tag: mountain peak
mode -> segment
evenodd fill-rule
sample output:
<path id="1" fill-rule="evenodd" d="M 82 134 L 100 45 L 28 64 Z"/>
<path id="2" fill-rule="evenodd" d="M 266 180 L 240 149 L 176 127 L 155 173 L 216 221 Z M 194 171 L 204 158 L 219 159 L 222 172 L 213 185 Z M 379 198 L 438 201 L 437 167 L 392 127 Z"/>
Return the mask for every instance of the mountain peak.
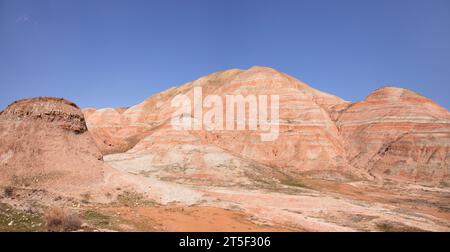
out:
<path id="1" fill-rule="evenodd" d="M 404 102 L 425 103 L 431 103 L 435 104 L 435 102 L 428 98 L 416 92 L 404 88 L 392 86 L 385 86 L 378 89 L 369 94 L 364 101 L 400 101 Z"/>

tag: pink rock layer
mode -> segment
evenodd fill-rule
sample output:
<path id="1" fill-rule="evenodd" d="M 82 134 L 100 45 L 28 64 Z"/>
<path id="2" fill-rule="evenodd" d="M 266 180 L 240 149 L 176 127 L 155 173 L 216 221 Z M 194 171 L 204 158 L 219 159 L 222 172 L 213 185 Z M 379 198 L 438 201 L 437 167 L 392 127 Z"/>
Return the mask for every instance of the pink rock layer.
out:
<path id="1" fill-rule="evenodd" d="M 167 160 L 166 165 L 174 165 L 169 161 L 174 154 L 173 150 L 179 148 L 177 155 L 192 157 L 177 161 L 177 165 L 186 166 L 194 166 L 201 170 L 213 169 L 227 164 L 215 164 L 208 152 L 209 148 L 218 148 L 232 160 L 238 160 L 273 168 L 290 176 L 311 176 L 330 179 L 351 179 L 356 178 L 404 181 L 430 185 L 449 185 L 450 181 L 450 112 L 432 101 L 414 92 L 399 88 L 388 87 L 377 90 L 360 102 L 347 102 L 340 98 L 317 90 L 290 76 L 267 67 L 253 67 L 247 70 L 235 69 L 214 73 L 183 85 L 152 96 L 143 102 L 127 109 L 84 109 L 88 127 L 102 153 L 146 154 L 158 157 L 147 160 L 144 165 L 150 170 L 156 169 L 162 160 Z M 178 93 L 193 98 L 193 87 L 202 87 L 203 95 L 217 95 L 223 98 L 228 94 L 255 95 L 279 95 L 280 103 L 280 131 L 278 139 L 271 142 L 262 142 L 258 131 L 194 131 L 182 133 L 170 130 L 170 122 L 175 109 L 171 107 L 171 101 Z M 183 139 L 188 136 L 194 138 L 196 149 L 200 150 L 196 155 L 182 147 L 187 144 Z M 194 175 L 180 172 L 181 177 Z"/>

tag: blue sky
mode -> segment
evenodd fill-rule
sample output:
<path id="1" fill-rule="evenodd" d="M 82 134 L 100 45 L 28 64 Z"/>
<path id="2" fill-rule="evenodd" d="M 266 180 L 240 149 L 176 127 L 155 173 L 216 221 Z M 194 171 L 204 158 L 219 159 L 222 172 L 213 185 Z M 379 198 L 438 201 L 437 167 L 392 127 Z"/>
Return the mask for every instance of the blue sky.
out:
<path id="1" fill-rule="evenodd" d="M 270 66 L 301 79 L 316 88 L 353 101 L 364 99 L 367 94 L 382 86 L 393 85 L 411 89 L 433 99 L 448 109 L 450 104 L 450 1 L 446 0 L 297 0 L 289 1 L 241 0 L 165 0 L 157 1 L 79 0 L 75 1 L 59 0 L 0 0 L 0 110 L 16 99 L 37 96 L 55 96 L 70 99 L 82 107 L 113 107 L 134 105 L 155 93 L 216 71 L 231 68 L 248 68 L 254 65 Z"/>

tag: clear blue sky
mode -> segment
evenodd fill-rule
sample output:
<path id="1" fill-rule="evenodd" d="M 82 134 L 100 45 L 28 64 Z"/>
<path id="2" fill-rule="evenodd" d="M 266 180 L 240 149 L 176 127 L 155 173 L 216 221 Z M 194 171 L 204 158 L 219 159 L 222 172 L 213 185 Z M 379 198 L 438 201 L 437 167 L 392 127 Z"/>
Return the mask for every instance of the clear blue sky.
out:
<path id="1" fill-rule="evenodd" d="M 411 89 L 435 100 L 446 108 L 450 108 L 450 0 L 444 0 L 295 0 L 291 1 L 183 0 L 138 1 L 92 0 L 29 0 L 0 0 L 0 110 L 18 98 L 46 95 L 68 98 L 83 107 L 112 107 L 133 105 L 153 94 L 175 85 L 179 85 L 215 71 L 231 68 L 246 68 L 256 65 L 270 66 L 294 76 L 321 90 L 337 95 L 348 100 L 361 100 L 370 92 L 384 85 L 393 85 Z"/>

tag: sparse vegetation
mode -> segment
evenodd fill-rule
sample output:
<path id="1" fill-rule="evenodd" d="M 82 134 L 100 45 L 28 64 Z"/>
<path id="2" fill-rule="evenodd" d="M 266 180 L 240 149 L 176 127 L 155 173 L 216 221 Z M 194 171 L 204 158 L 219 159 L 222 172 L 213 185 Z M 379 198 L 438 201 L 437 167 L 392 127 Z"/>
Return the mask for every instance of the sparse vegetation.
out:
<path id="1" fill-rule="evenodd" d="M 14 193 L 14 188 L 11 186 L 6 186 L 4 189 L 4 196 L 7 198 L 9 198 L 13 197 Z"/>
<path id="2" fill-rule="evenodd" d="M 376 223 L 376 226 L 377 230 L 384 232 L 423 232 L 426 231 L 419 228 L 408 226 L 404 224 L 397 222 L 392 222 L 384 221 L 386 222 L 382 222 Z"/>
<path id="3" fill-rule="evenodd" d="M 450 181 L 441 181 L 440 183 L 440 187 L 450 187 Z"/>
<path id="4" fill-rule="evenodd" d="M 155 202 L 145 199 L 144 195 L 133 191 L 124 191 L 122 194 L 118 195 L 117 199 L 117 203 L 124 206 L 130 207 L 147 206 L 151 206 L 155 205 Z"/>
<path id="5" fill-rule="evenodd" d="M 111 224 L 111 217 L 93 210 L 88 210 L 84 212 L 83 217 L 86 221 L 90 223 L 92 226 L 100 228 L 109 228 Z"/>
<path id="6" fill-rule="evenodd" d="M 51 208 L 45 215 L 45 230 L 52 232 L 62 232 L 75 231 L 81 228 L 82 222 L 78 215 L 68 210 L 60 208 Z"/>
<path id="7" fill-rule="evenodd" d="M 285 178 L 287 179 L 282 179 L 280 182 L 285 185 L 296 187 L 305 188 L 309 188 L 308 186 L 301 181 L 297 179 L 291 178 Z"/>
<path id="8" fill-rule="evenodd" d="M 0 232 L 23 232 L 42 231 L 42 219 L 40 213 L 31 213 L 15 209 L 11 206 L 4 203 L 0 203 Z"/>

